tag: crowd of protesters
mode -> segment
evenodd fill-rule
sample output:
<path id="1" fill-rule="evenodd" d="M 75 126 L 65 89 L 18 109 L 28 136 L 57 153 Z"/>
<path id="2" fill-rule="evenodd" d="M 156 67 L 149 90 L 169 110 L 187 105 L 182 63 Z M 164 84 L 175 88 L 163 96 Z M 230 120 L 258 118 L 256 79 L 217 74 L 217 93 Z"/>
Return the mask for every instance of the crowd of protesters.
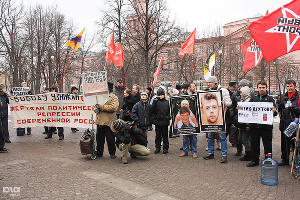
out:
<path id="1" fill-rule="evenodd" d="M 197 94 L 196 83 L 177 85 L 168 90 L 163 86 L 159 86 L 155 93 L 150 87 L 144 91 L 140 91 L 140 87 L 135 84 L 130 88 L 124 87 L 123 82 L 120 78 L 114 87 L 113 83 L 108 82 L 109 96 L 107 102 L 103 104 L 93 106 L 93 109 L 96 114 L 96 123 L 97 127 L 96 132 L 96 153 L 98 157 L 103 157 L 105 139 L 111 159 L 117 158 L 115 154 L 117 148 L 122 152 L 122 156 L 121 160 L 123 164 L 128 164 L 128 153 L 133 159 L 137 156 L 146 156 L 150 154 L 147 137 L 148 131 L 151 131 L 154 124 L 155 128 L 155 154 L 160 153 L 162 147 L 162 153 L 166 155 L 169 151 L 169 138 L 178 137 L 173 134 L 170 124 L 171 115 L 168 95 L 172 96 L 189 95 Z M 251 167 L 259 165 L 260 155 L 260 138 L 262 139 L 265 155 L 272 152 L 273 125 L 267 125 L 248 123 L 238 123 L 238 102 L 271 102 L 273 105 L 273 113 L 275 117 L 279 113 L 280 120 L 281 142 L 281 161 L 278 166 L 289 165 L 290 159 L 290 148 L 294 148 L 292 144 L 291 139 L 284 134 L 284 130 L 300 115 L 300 101 L 295 80 L 290 80 L 286 81 L 285 85 L 287 92 L 275 100 L 267 92 L 268 84 L 264 81 L 258 82 L 255 90 L 249 81 L 242 79 L 237 83 L 233 81 L 230 82 L 228 88 L 221 87 L 216 77 L 212 76 L 207 79 L 207 91 L 221 91 L 223 99 L 222 102 L 225 112 L 226 132 L 209 132 L 207 135 L 207 155 L 202 158 L 206 160 L 214 159 L 215 143 L 217 144 L 217 149 L 221 150 L 221 163 L 228 163 L 227 154 L 228 150 L 227 143 L 227 136 L 232 146 L 237 148 L 235 156 L 239 156 L 241 161 L 249 161 L 246 166 Z M 5 143 L 10 143 L 8 128 L 8 107 L 9 101 L 8 96 L 4 91 L 4 85 L 0 85 L 0 117 L 1 121 L 0 138 L 0 152 L 6 152 Z M 187 156 L 190 150 L 193 158 L 197 158 L 197 134 L 183 135 L 183 143 L 181 157 Z M 64 140 L 63 127 L 45 127 L 46 139 L 50 139 L 57 131 L 60 140 Z M 46 88 L 44 92 L 57 92 L 55 88 Z M 71 93 L 77 95 L 79 89 L 72 87 Z M 70 129 L 74 133 L 79 130 L 75 128 Z M 183 105 L 182 112 L 185 111 Z"/>

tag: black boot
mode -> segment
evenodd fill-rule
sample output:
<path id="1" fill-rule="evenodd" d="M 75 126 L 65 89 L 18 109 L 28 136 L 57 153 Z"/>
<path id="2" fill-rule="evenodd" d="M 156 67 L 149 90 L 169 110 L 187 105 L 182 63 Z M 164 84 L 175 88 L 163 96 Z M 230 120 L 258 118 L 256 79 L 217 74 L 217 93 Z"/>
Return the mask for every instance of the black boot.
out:
<path id="1" fill-rule="evenodd" d="M 157 149 L 153 152 L 156 154 L 157 154 L 162 150 L 159 148 L 155 148 Z"/>
<path id="2" fill-rule="evenodd" d="M 251 157 L 250 154 L 251 156 L 250 152 L 246 151 L 244 156 L 239 159 L 241 161 L 251 161 Z"/>

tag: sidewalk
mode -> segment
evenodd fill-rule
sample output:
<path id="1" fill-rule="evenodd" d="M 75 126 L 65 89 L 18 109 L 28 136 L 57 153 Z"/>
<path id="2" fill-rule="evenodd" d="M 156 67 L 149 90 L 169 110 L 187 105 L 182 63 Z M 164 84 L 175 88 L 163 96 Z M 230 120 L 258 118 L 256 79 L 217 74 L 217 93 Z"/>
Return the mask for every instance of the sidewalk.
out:
<path id="1" fill-rule="evenodd" d="M 65 141 L 59 141 L 56 134 L 51 140 L 44 140 L 43 128 L 33 128 L 30 136 L 17 137 L 15 129 L 10 128 L 11 144 L 6 145 L 10 152 L 6 154 L 0 154 L 0 189 L 4 187 L 4 192 L 0 190 L 0 199 L 97 199 L 106 200 L 125 199 L 129 200 L 133 199 L 154 200 L 162 199 L 166 200 L 177 199 L 191 199 L 195 200 L 202 199 L 230 199 L 234 200 L 247 199 L 251 200 L 256 199 L 277 199 L 300 200 L 300 182 L 289 175 L 289 167 L 279 167 L 279 185 L 270 187 L 260 184 L 260 167 L 248 168 L 244 165 L 248 162 L 242 162 L 234 155 L 235 149 L 229 146 L 228 164 L 219 164 L 220 154 L 219 150 L 215 152 L 215 159 L 206 161 L 201 158 L 205 155 L 206 141 L 204 135 L 198 136 L 198 159 L 192 159 L 191 155 L 183 158 L 178 157 L 182 143 L 182 138 L 170 139 L 170 153 L 166 155 L 160 154 L 152 154 L 148 157 L 129 161 L 128 165 L 121 164 L 119 151 L 117 150 L 118 158 L 113 160 L 109 158 L 106 145 L 104 156 L 93 161 L 80 154 L 79 140 L 82 133 L 71 133 L 70 128 L 65 128 Z M 277 123 L 274 128 L 273 153 L 274 159 L 280 161 L 280 136 Z M 149 140 L 149 146 L 154 152 L 154 132 L 150 132 L 148 136 Z"/>

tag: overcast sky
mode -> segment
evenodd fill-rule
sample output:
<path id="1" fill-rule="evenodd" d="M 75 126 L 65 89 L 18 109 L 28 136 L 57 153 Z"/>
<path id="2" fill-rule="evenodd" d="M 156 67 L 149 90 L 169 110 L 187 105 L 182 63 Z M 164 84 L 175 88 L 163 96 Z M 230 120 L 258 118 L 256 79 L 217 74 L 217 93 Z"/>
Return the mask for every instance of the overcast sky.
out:
<path id="1" fill-rule="evenodd" d="M 172 18 L 176 20 L 176 24 L 184 27 L 188 31 L 192 31 L 195 27 L 199 32 L 208 27 L 214 27 L 217 25 L 223 25 L 230 22 L 265 14 L 266 10 L 271 12 L 292 0 L 209 0 L 211 1 L 203 0 L 167 0 L 169 10 Z M 68 19 L 72 19 L 77 29 L 78 34 L 85 26 L 87 35 L 92 35 L 96 29 L 95 21 L 99 21 L 100 11 L 105 9 L 105 4 L 106 0 L 22 0 L 25 6 L 37 4 L 54 6 L 57 5 L 59 11 L 66 15 Z"/>

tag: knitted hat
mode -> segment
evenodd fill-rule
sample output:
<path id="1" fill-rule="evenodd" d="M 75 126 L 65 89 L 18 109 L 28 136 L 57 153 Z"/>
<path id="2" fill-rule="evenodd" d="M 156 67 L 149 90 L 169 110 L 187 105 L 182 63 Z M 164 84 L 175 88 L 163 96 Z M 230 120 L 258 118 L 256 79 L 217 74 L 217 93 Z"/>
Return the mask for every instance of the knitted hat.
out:
<path id="1" fill-rule="evenodd" d="M 218 84 L 218 81 L 216 77 L 215 76 L 211 76 L 209 77 L 208 77 L 206 81 L 209 83 L 213 83 Z"/>
<path id="2" fill-rule="evenodd" d="M 142 92 L 141 95 L 142 97 L 142 95 L 146 95 L 148 98 L 148 94 L 146 92 Z"/>
<path id="3" fill-rule="evenodd" d="M 249 81 L 245 79 L 243 79 L 239 81 L 239 86 L 249 86 Z"/>
<path id="4" fill-rule="evenodd" d="M 119 119 L 118 119 L 114 121 L 113 122 L 111 126 L 111 131 L 115 133 L 120 131 L 121 129 L 125 127 L 125 122 L 123 120 Z"/>

